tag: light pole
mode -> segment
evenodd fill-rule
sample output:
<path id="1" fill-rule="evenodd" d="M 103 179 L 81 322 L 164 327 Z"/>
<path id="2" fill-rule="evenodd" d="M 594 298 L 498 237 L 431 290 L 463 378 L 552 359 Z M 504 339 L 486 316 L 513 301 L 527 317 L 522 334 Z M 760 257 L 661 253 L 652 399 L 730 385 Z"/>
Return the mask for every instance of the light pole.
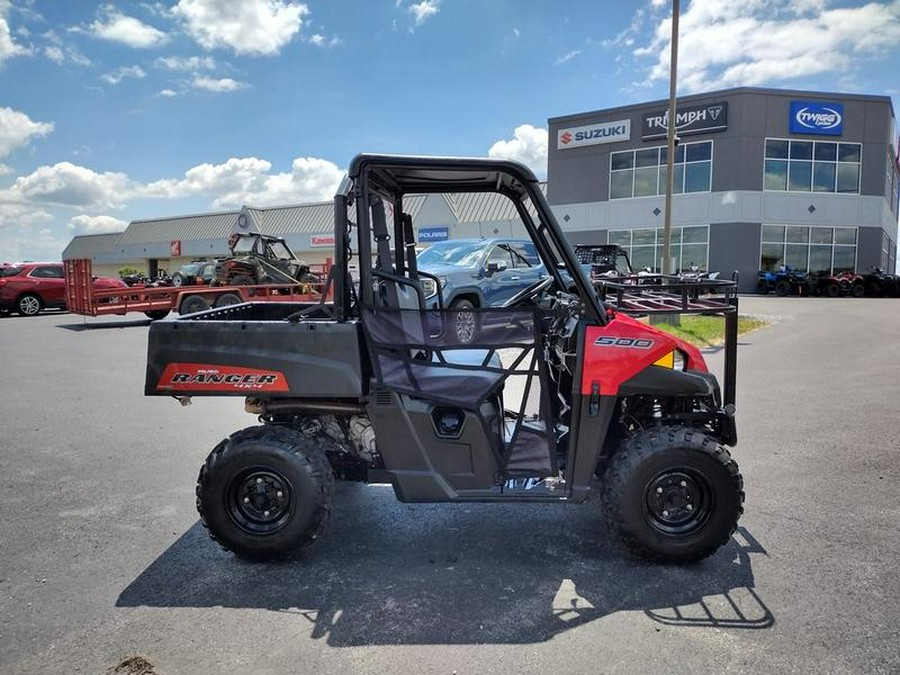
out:
<path id="1" fill-rule="evenodd" d="M 669 107 L 667 125 L 667 168 L 664 213 L 663 248 L 662 274 L 673 274 L 671 262 L 671 223 L 672 197 L 674 181 L 674 160 L 675 156 L 677 116 L 676 109 L 676 85 L 680 0 L 673 0 L 670 60 Z"/>

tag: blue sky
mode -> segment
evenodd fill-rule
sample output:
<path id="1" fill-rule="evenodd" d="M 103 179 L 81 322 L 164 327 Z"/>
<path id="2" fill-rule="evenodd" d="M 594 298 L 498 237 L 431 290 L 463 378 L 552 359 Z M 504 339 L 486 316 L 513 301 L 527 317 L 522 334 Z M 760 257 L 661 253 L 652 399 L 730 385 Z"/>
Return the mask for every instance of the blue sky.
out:
<path id="1" fill-rule="evenodd" d="M 74 235 L 122 230 L 133 219 L 329 199 L 350 159 L 358 152 L 510 156 L 546 174 L 547 118 L 667 97 L 669 1 L 624 2 L 509 0 L 191 0 L 89 2 L 85 0 L 0 0 L 0 260 L 56 259 Z M 888 95 L 900 111 L 900 0 L 864 3 L 821 0 L 683 0 L 681 15 L 679 94 L 738 86 L 767 86 Z"/>

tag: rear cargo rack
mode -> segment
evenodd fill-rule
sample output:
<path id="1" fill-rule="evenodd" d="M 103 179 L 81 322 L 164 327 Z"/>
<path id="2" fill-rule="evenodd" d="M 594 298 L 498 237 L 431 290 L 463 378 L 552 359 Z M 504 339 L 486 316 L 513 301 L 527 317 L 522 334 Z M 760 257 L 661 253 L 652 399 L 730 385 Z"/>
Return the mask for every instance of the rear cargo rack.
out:
<path id="1" fill-rule="evenodd" d="M 592 282 L 601 300 L 612 310 L 633 316 L 648 316 L 666 314 L 699 314 L 723 316 L 725 320 L 723 399 L 725 405 L 735 404 L 738 313 L 737 280 L 699 279 L 668 275 L 631 275 L 622 277 L 594 277 Z"/>

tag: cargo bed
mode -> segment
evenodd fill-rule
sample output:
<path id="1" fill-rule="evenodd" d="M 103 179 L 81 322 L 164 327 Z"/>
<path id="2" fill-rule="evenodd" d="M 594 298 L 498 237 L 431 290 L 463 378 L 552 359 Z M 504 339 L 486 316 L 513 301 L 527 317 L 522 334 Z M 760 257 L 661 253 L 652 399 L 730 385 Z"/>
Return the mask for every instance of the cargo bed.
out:
<path id="1" fill-rule="evenodd" d="M 363 396 L 366 383 L 363 376 L 362 336 L 358 321 L 337 322 L 332 318 L 329 305 L 320 303 L 268 302 L 244 303 L 152 323 L 149 330 L 145 394 L 183 396 L 221 395 L 277 397 L 356 398 Z"/>

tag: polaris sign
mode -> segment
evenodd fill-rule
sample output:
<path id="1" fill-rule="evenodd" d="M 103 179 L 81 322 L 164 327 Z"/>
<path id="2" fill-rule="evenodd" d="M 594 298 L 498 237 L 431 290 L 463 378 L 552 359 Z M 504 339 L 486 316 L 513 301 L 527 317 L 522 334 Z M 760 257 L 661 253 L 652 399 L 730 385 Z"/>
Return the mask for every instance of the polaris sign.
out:
<path id="1" fill-rule="evenodd" d="M 801 101 L 791 101 L 789 127 L 790 133 L 838 136 L 842 136 L 843 110 L 843 104 L 837 103 L 821 103 Z"/>
<path id="2" fill-rule="evenodd" d="M 449 227 L 430 227 L 428 228 L 419 228 L 418 233 L 418 243 L 428 243 L 438 241 L 444 241 L 449 239 Z"/>
<path id="3" fill-rule="evenodd" d="M 609 143 L 629 140 L 631 131 L 631 120 L 625 120 L 616 121 L 571 128 L 559 129 L 557 148 L 559 150 L 590 145 Z"/>

